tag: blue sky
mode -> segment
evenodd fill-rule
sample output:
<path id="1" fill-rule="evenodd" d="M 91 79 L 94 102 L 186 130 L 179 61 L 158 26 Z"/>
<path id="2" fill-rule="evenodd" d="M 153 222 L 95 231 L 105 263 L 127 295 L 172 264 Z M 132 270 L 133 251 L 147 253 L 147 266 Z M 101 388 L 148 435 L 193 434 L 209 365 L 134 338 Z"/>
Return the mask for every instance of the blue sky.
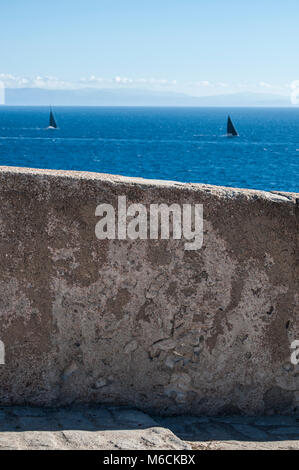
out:
<path id="1" fill-rule="evenodd" d="M 87 86 L 100 87 L 134 87 L 176 91 L 199 95 L 251 90 L 265 92 L 288 94 L 290 82 L 299 79 L 298 45 L 299 41 L 299 0 L 253 0 L 249 1 L 231 0 L 63 0 L 7 0 L 1 3 L 0 28 L 0 78 L 8 86 L 37 86 L 53 88 L 67 88 Z"/>

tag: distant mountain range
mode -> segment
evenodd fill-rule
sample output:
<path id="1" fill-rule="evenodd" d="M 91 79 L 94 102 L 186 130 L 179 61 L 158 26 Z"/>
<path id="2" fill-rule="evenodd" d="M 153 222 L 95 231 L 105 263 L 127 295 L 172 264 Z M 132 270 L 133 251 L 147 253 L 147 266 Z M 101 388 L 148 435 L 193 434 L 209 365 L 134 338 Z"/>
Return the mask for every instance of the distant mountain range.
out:
<path id="1" fill-rule="evenodd" d="M 291 106 L 290 97 L 278 95 L 257 93 L 243 93 L 220 95 L 201 97 L 195 97 L 185 94 L 177 93 L 125 88 L 119 89 L 96 89 L 88 88 L 73 90 L 54 90 L 35 88 L 25 88 L 11 89 L 7 88 L 5 91 L 5 105 L 31 105 L 76 106 L 227 106 Z"/>

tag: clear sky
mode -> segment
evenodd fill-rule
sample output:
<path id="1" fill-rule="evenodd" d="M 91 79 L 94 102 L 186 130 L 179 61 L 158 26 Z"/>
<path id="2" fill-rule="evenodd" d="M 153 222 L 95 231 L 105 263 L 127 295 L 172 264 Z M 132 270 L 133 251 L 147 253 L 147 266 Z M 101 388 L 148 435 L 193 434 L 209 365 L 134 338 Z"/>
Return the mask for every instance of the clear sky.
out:
<path id="1" fill-rule="evenodd" d="M 287 94 L 290 83 L 299 79 L 299 0 L 102 0 L 3 0 L 0 5 L 0 78 L 8 86 L 37 86 L 62 88 L 83 86 L 108 87 L 126 86 L 180 91 L 200 95 L 249 90 Z"/>

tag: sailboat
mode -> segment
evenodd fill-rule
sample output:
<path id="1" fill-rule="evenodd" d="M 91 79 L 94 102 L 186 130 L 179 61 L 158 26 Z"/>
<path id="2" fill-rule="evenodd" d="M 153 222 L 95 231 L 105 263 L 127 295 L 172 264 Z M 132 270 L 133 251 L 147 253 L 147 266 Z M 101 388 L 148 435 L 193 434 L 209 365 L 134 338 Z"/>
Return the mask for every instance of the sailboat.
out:
<path id="1" fill-rule="evenodd" d="M 227 136 L 231 137 L 232 136 L 237 136 L 239 135 L 234 126 L 230 117 L 231 116 L 228 116 L 227 125 Z"/>
<path id="2" fill-rule="evenodd" d="M 49 124 L 48 129 L 56 129 L 58 128 L 52 109 L 52 107 L 50 107 L 50 111 Z"/>

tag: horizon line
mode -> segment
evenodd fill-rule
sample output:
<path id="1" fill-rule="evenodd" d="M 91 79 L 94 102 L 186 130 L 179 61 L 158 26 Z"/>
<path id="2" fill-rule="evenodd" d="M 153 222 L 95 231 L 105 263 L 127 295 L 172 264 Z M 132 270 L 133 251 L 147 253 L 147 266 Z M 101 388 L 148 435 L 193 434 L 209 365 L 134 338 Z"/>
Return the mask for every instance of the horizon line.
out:
<path id="1" fill-rule="evenodd" d="M 290 108 L 295 109 L 299 108 L 299 104 L 295 104 L 285 105 L 286 104 L 278 105 L 266 105 L 262 104 L 260 105 L 256 104 L 252 105 L 238 105 L 234 104 L 220 105 L 161 105 L 157 104 L 153 105 L 89 105 L 83 105 L 71 104 L 65 105 L 59 104 L 57 105 L 51 105 L 56 108 L 61 107 L 69 107 L 98 108 L 148 108 L 206 108 L 264 108 Z M 49 108 L 49 104 L 0 104 L 0 108 L 3 107 L 42 107 Z"/>

